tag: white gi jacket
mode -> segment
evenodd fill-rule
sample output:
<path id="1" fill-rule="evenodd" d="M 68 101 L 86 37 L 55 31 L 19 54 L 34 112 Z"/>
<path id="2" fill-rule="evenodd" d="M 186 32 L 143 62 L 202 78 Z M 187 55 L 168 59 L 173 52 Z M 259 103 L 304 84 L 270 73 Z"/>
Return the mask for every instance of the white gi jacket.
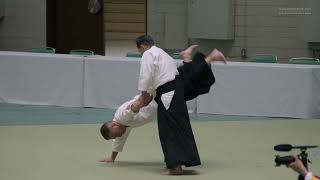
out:
<path id="1" fill-rule="evenodd" d="M 122 104 L 117 110 L 114 116 L 114 117 L 113 121 L 117 122 L 123 125 L 127 126 L 126 131 L 122 136 L 117 138 L 113 139 L 112 146 L 112 151 L 117 152 L 121 152 L 128 137 L 132 128 L 140 127 L 141 126 L 152 121 L 152 120 L 156 118 L 157 110 L 157 104 L 155 101 L 151 101 L 149 105 L 140 109 L 141 110 L 137 113 L 132 112 L 130 107 L 131 105 L 140 95 L 136 95 L 135 98 Z"/>
<path id="2" fill-rule="evenodd" d="M 150 49 L 144 52 L 141 60 L 140 73 L 138 85 L 138 90 L 142 91 L 146 91 L 155 98 L 156 93 L 155 92 L 158 87 L 162 85 L 175 79 L 175 77 L 178 73 L 177 67 L 174 59 L 161 49 L 153 45 Z M 138 94 L 134 99 L 126 102 L 120 106 L 116 112 L 114 117 L 114 121 L 118 122 L 126 126 L 128 126 L 125 133 L 120 137 L 114 139 L 112 144 L 112 148 L 114 152 L 120 152 L 122 151 L 127 138 L 132 128 L 141 126 L 155 119 L 157 110 L 157 104 L 154 100 L 147 106 L 140 109 L 139 113 L 136 114 L 131 111 L 131 108 L 127 108 L 140 96 Z M 171 101 L 175 91 L 171 91 L 162 95 L 161 99 L 167 110 L 170 106 Z"/>
<path id="3" fill-rule="evenodd" d="M 153 45 L 149 50 L 145 51 L 142 56 L 140 69 L 140 73 L 138 85 L 138 91 L 146 91 L 155 97 L 155 90 L 160 86 L 175 79 L 175 75 L 179 74 L 176 65 L 175 60 L 165 52 L 161 49 Z M 174 94 L 174 91 L 162 94 L 161 99 L 167 110 L 169 108 L 172 98 Z"/>

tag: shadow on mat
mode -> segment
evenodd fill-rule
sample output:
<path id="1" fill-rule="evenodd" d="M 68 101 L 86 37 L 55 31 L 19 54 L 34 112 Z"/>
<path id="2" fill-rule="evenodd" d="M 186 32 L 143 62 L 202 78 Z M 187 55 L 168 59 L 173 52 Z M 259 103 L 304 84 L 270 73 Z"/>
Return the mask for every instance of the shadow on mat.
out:
<path id="1" fill-rule="evenodd" d="M 143 166 L 151 167 L 149 166 L 156 167 L 161 167 L 165 165 L 165 163 L 164 162 L 154 161 L 155 162 L 149 161 L 138 161 L 140 162 L 134 161 L 118 161 L 113 163 L 114 166 L 122 167 L 137 166 L 141 166 L 145 167 Z"/>
<path id="2" fill-rule="evenodd" d="M 184 170 L 183 172 L 185 173 L 182 175 L 199 175 L 200 173 L 198 171 L 194 170 Z"/>
<path id="3" fill-rule="evenodd" d="M 132 168 L 138 170 L 147 172 L 155 174 L 159 174 L 163 171 L 165 167 L 165 164 L 166 163 L 157 161 L 153 162 L 143 162 L 125 161 L 120 161 L 110 164 L 102 164 L 102 166 L 105 166 L 119 168 Z M 199 173 L 198 171 L 189 169 L 184 169 L 184 175 L 198 175 Z"/>

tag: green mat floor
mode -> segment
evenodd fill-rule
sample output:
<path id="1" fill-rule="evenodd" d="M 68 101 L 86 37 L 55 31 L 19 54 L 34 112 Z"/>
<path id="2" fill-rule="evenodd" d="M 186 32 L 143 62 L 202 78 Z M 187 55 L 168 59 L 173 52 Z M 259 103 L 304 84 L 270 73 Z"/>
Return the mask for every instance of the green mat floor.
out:
<path id="1" fill-rule="evenodd" d="M 110 109 L 98 108 L 73 108 L 69 107 L 47 106 L 21 105 L 0 103 L 0 125 L 38 125 L 61 124 L 94 124 L 112 120 L 115 110 Z M 190 119 L 193 121 L 231 121 L 254 120 L 267 120 L 280 119 L 278 118 L 259 117 L 237 116 L 216 115 L 208 114 L 190 114 Z"/>

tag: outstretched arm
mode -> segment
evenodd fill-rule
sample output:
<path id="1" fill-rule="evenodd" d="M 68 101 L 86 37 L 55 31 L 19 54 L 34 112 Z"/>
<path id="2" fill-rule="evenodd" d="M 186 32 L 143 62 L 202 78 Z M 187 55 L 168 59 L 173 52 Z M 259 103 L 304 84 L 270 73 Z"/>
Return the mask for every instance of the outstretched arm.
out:
<path id="1" fill-rule="evenodd" d="M 112 151 L 111 155 L 99 161 L 99 162 L 112 163 L 115 161 L 120 151 L 121 153 L 123 149 L 123 148 L 128 137 L 130 133 L 132 128 L 128 127 L 126 130 L 126 131 L 122 136 L 112 140 Z"/>
<path id="2" fill-rule="evenodd" d="M 139 78 L 138 85 L 138 90 L 141 91 L 141 94 L 137 102 L 135 102 L 132 106 L 132 111 L 137 112 L 140 108 L 148 105 L 152 100 L 152 96 L 148 93 L 151 89 L 150 90 L 151 86 L 154 72 L 154 67 L 153 60 L 154 58 L 152 54 L 147 52 L 144 52 L 142 56 L 141 61 Z"/>
<path id="3" fill-rule="evenodd" d="M 133 114 L 128 111 L 124 111 L 124 113 L 116 113 L 117 118 L 118 117 L 127 118 L 132 118 L 130 121 L 134 122 L 134 125 L 131 127 L 127 127 L 125 132 L 122 136 L 117 138 L 112 141 L 112 151 L 111 155 L 106 158 L 99 161 L 99 162 L 110 163 L 114 162 L 118 156 L 119 152 L 122 152 L 123 148 L 130 133 L 132 129 L 132 128 L 137 127 L 143 126 L 145 124 L 150 122 L 156 117 L 156 113 L 157 107 L 156 103 L 151 103 L 151 104 L 144 108 L 138 113 L 133 115 Z M 129 105 L 128 108 L 130 107 Z"/>

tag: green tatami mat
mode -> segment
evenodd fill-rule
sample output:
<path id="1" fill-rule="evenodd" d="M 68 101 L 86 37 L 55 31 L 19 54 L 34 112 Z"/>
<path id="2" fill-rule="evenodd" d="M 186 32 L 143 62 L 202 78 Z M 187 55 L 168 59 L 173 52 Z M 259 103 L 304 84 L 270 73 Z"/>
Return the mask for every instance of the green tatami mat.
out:
<path id="1" fill-rule="evenodd" d="M 61 124 L 93 124 L 100 123 L 112 120 L 114 115 L 115 110 L 99 108 L 73 108 L 69 107 L 47 106 L 21 105 L 0 103 L 0 125 L 38 125 Z M 190 114 L 190 119 L 193 121 L 241 121 L 246 120 L 272 120 L 278 118 L 259 117 L 237 116 L 218 115 L 206 114 Z"/>
<path id="2" fill-rule="evenodd" d="M 21 105 L 11 104 L 0 104 L 0 125 L 36 125 L 59 124 L 94 124 L 112 120 L 115 110 L 99 108 L 75 108 L 69 107 L 47 106 Z"/>
<path id="3" fill-rule="evenodd" d="M 279 153 L 274 152 L 273 146 L 282 143 L 291 143 L 295 145 L 308 144 L 320 144 L 319 132 L 320 121 L 314 120 L 305 121 L 297 120 L 280 120 L 276 121 L 213 121 L 193 122 L 192 124 L 202 162 L 202 166 L 187 169 L 188 175 L 184 176 L 170 177 L 158 175 L 164 166 L 162 153 L 159 141 L 156 124 L 152 123 L 133 130 L 123 152 L 119 156 L 115 164 L 105 164 L 96 162 L 111 153 L 111 144 L 100 137 L 98 124 L 56 125 L 21 126 L 0 126 L 0 160 L 0 180 L 127 180 L 158 180 L 175 179 L 184 180 L 188 179 L 207 180 L 228 180 L 232 179 L 241 180 L 296 180 L 298 176 L 286 167 L 274 167 L 274 155 Z M 309 153 L 314 163 L 310 166 L 315 173 L 320 171 L 320 161 L 319 156 Z M 297 151 L 280 154 L 282 155 L 297 154 Z"/>

